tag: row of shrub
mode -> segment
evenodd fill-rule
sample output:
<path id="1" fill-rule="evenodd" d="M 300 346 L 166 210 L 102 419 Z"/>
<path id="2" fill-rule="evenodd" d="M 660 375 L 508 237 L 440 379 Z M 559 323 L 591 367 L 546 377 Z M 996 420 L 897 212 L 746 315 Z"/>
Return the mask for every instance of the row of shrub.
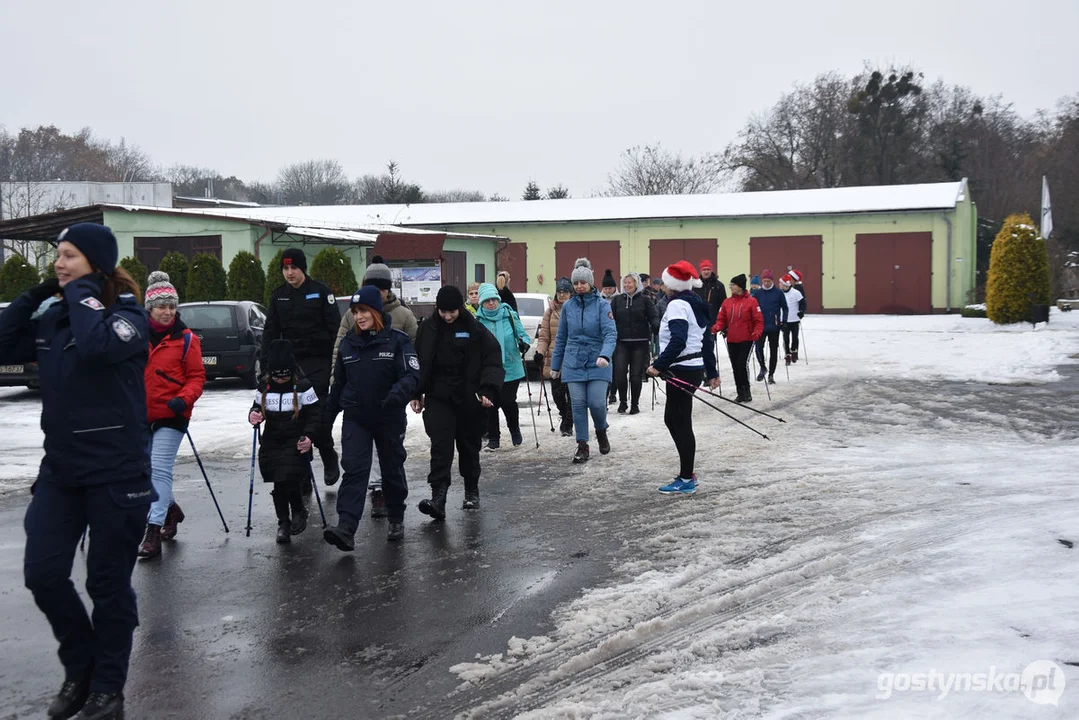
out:
<path id="1" fill-rule="evenodd" d="M 195 255 L 190 262 L 182 253 L 172 252 L 163 258 L 158 269 L 168 274 L 178 293 L 181 302 L 220 300 L 246 300 L 267 304 L 271 293 L 285 282 L 278 271 L 283 253 L 282 249 L 271 259 L 269 279 L 262 265 L 252 253 L 244 251 L 237 253 L 230 263 L 227 272 L 215 255 L 203 253 Z M 335 295 L 350 295 L 357 289 L 357 280 L 350 261 L 343 251 L 327 247 L 315 255 L 308 268 L 310 276 L 328 285 Z M 24 258 L 17 254 L 11 256 L 0 269 L 0 301 L 9 301 L 55 273 L 52 265 L 48 264 L 44 277 Z M 119 264 L 144 287 L 150 270 L 134 257 L 124 257 Z"/>

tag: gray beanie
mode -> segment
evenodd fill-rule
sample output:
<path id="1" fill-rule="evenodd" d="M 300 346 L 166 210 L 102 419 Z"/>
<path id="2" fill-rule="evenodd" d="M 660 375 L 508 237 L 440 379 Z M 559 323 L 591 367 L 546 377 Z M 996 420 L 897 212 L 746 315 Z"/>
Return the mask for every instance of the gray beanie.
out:
<path id="1" fill-rule="evenodd" d="M 575 283 L 579 281 L 587 282 L 590 286 L 595 287 L 593 270 L 590 261 L 586 258 L 580 258 L 575 261 L 575 266 L 571 274 L 571 281 Z"/>
<path id="2" fill-rule="evenodd" d="M 392 287 L 392 275 L 389 267 L 384 264 L 381 256 L 375 255 L 368 266 L 364 275 L 362 284 L 375 286 L 381 290 L 390 290 Z"/>

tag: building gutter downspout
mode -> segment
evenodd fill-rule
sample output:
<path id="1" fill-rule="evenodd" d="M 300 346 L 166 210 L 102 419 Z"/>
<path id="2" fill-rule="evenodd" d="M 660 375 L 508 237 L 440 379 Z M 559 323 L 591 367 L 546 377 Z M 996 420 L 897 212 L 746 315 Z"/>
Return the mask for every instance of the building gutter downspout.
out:
<path id="1" fill-rule="evenodd" d="M 254 252 L 256 259 L 261 262 L 260 249 L 260 245 L 263 240 L 271 233 L 271 229 L 267 227 L 264 232 L 261 236 L 257 238 L 254 244 Z"/>
<path id="2" fill-rule="evenodd" d="M 952 242 L 953 230 L 951 221 L 947 215 L 947 211 L 942 211 L 942 217 L 947 226 L 947 235 L 946 246 L 947 250 L 946 273 L 946 313 L 951 313 L 952 272 L 953 259 Z"/>

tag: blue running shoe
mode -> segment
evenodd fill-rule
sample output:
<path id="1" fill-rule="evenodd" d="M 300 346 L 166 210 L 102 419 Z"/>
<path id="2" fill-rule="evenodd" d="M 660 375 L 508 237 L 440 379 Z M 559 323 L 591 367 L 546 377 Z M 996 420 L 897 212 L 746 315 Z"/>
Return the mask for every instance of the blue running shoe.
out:
<path id="1" fill-rule="evenodd" d="M 697 487 L 696 474 L 692 478 L 687 480 L 677 476 L 672 482 L 659 488 L 659 492 L 665 494 L 691 494 L 695 492 Z"/>

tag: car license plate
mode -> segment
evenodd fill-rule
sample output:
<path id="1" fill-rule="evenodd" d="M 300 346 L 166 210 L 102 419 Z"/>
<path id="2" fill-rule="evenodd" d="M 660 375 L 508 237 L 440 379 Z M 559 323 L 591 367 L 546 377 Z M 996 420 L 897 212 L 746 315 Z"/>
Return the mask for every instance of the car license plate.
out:
<path id="1" fill-rule="evenodd" d="M 25 370 L 23 365 L 0 365 L 0 374 L 23 374 Z"/>
<path id="2" fill-rule="evenodd" d="M 216 356 L 203 356 L 203 361 L 204 365 L 216 365 L 218 360 Z"/>

